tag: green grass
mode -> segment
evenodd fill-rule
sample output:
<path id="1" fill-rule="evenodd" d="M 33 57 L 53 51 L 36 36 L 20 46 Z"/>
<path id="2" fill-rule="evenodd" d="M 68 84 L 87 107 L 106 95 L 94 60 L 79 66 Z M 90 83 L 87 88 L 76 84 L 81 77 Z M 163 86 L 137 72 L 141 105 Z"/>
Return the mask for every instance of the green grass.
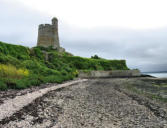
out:
<path id="1" fill-rule="evenodd" d="M 78 76 L 79 69 L 80 70 L 86 71 L 97 70 L 127 70 L 126 61 L 124 60 L 108 60 L 98 57 L 97 55 L 91 58 L 85 58 L 77 56 L 73 56 L 70 54 L 66 52 L 58 52 L 50 47 L 49 48 L 39 47 L 30 48 L 18 45 L 14 45 L 1 42 L 0 43 L 0 65 L 2 65 L 5 67 L 12 67 L 13 70 L 5 70 L 6 72 L 11 75 L 5 76 L 1 75 L 0 84 L 0 88 L 1 90 L 5 90 L 9 88 L 18 89 L 22 89 L 33 86 L 37 86 L 41 84 L 42 83 L 62 83 L 62 82 L 67 80 L 71 80 Z M 20 77 L 11 77 L 11 76 L 19 71 L 23 70 L 28 71 L 28 75 L 23 75 Z M 2 74 L 1 72 L 2 70 L 0 70 L 0 74 Z M 4 70 L 3 70 L 3 74 L 5 74 Z"/>

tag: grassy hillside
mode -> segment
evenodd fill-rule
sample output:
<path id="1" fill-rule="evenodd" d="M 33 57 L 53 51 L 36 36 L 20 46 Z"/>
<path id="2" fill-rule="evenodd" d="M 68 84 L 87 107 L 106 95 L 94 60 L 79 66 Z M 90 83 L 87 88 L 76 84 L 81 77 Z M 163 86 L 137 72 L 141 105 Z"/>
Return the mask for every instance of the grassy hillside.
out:
<path id="1" fill-rule="evenodd" d="M 84 58 L 77 56 L 73 56 L 70 54 L 65 52 L 61 53 L 56 51 L 51 48 L 35 47 L 31 49 L 27 47 L 0 42 L 0 89 L 3 90 L 8 89 L 6 88 L 22 89 L 33 86 L 37 86 L 41 84 L 42 83 L 62 83 L 63 81 L 70 80 L 76 77 L 77 77 L 79 69 L 80 70 L 125 70 L 129 68 L 127 68 L 125 60 L 109 60 L 98 58 Z"/>

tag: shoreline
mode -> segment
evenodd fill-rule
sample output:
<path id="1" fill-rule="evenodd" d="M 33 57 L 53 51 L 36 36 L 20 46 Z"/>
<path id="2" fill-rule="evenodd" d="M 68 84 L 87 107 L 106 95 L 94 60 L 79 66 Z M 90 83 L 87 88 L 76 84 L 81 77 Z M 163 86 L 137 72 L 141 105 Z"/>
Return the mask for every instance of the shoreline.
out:
<path id="1" fill-rule="evenodd" d="M 44 95 L 36 99 L 31 103 L 15 113 L 9 117 L 1 121 L 0 124 L 3 128 L 27 127 L 38 127 L 42 128 L 47 127 L 55 128 L 60 127 L 72 127 L 76 128 L 91 127 L 131 127 L 142 127 L 166 127 L 167 121 L 167 102 L 164 102 L 158 98 L 152 97 L 154 95 L 147 95 L 148 92 L 153 92 L 156 96 L 155 89 L 156 91 L 158 86 L 160 92 L 161 86 L 165 85 L 163 88 L 167 86 L 167 79 L 159 79 L 147 77 L 137 77 L 135 78 L 113 78 L 89 79 L 84 82 L 79 82 L 70 86 L 66 87 L 56 90 L 50 91 Z"/>

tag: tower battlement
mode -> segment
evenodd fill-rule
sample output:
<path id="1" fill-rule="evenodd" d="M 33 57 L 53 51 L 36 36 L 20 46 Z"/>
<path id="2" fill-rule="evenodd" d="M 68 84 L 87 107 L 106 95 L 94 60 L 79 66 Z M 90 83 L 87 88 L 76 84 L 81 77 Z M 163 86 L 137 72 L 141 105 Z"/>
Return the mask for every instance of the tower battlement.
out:
<path id="1" fill-rule="evenodd" d="M 59 40 L 58 31 L 58 20 L 57 18 L 53 18 L 52 20 L 52 24 L 40 24 L 38 28 L 38 37 L 37 46 L 41 46 L 46 47 L 52 46 L 53 48 L 58 49 L 60 48 Z"/>
<path id="2" fill-rule="evenodd" d="M 39 29 L 49 28 L 53 26 L 50 24 L 40 24 L 39 27 Z"/>

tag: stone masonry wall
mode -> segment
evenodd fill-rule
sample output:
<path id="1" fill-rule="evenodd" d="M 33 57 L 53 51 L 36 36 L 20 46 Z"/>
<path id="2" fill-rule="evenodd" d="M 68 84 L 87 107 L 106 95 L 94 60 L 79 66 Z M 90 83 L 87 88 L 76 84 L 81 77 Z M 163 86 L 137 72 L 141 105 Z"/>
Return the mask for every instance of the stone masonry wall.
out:
<path id="1" fill-rule="evenodd" d="M 111 71 L 97 71 L 83 72 L 82 71 L 79 73 L 79 77 L 82 78 L 94 78 L 98 77 L 96 78 L 101 77 L 105 77 L 103 78 L 108 77 L 137 77 L 141 76 L 141 74 L 139 70 L 115 70 Z"/>
<path id="2" fill-rule="evenodd" d="M 46 47 L 52 46 L 53 48 L 58 49 L 60 48 L 59 40 L 58 31 L 58 20 L 55 18 L 52 19 L 52 24 L 43 24 L 39 25 L 38 32 L 38 37 L 37 46 L 41 46 Z"/>

